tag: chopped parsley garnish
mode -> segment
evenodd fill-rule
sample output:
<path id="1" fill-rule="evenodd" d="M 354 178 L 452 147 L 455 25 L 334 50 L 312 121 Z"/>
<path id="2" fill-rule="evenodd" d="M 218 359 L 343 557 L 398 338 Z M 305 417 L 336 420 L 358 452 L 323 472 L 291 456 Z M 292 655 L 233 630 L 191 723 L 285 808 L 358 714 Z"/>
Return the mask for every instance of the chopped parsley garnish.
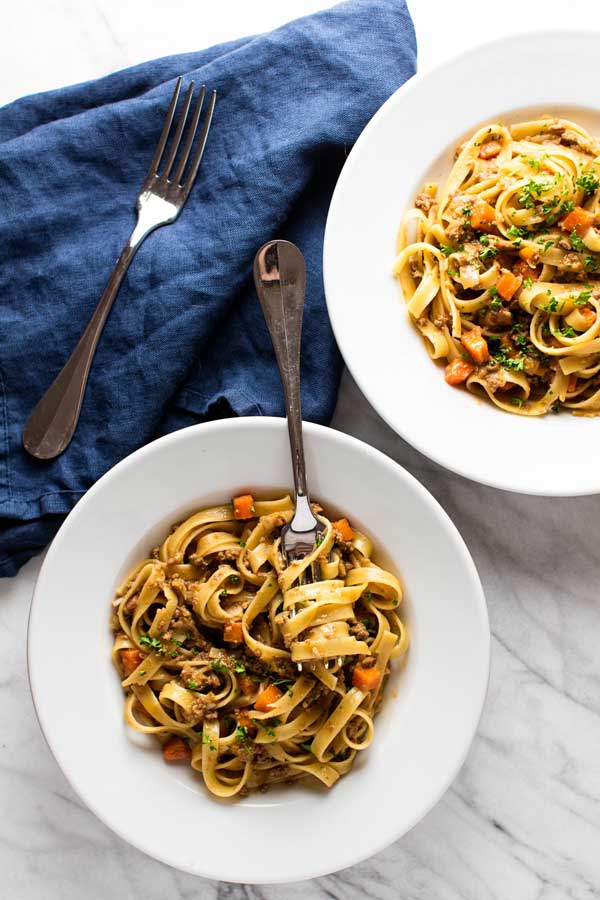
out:
<path id="1" fill-rule="evenodd" d="M 229 581 L 233 584 L 238 584 L 240 581 L 240 576 L 235 574 L 229 577 Z"/>
<path id="2" fill-rule="evenodd" d="M 227 667 L 222 661 L 217 659 L 211 662 L 211 667 L 214 671 L 218 672 L 222 672 L 227 671 Z"/>
<path id="3" fill-rule="evenodd" d="M 223 589 L 219 594 L 219 598 L 222 599 L 226 599 L 229 595 L 227 590 L 225 589 Z"/>
<path id="4" fill-rule="evenodd" d="M 482 234 L 478 237 L 479 241 L 482 245 L 487 246 L 489 245 L 489 239 L 488 235 L 484 234 Z"/>
<path id="5" fill-rule="evenodd" d="M 547 304 L 541 307 L 547 312 L 550 313 L 556 313 L 558 306 L 558 301 L 552 294 L 549 289 L 547 292 L 550 298 Z"/>
<path id="6" fill-rule="evenodd" d="M 213 743 L 211 739 L 208 735 L 203 735 L 202 738 L 202 744 L 204 745 L 208 745 L 211 751 L 215 752 L 216 748 Z"/>
<path id="7" fill-rule="evenodd" d="M 600 186 L 600 179 L 595 176 L 590 170 L 583 170 L 581 176 L 577 179 L 576 184 L 583 188 L 584 194 L 585 197 L 589 197 L 597 191 Z"/>
<path id="8" fill-rule="evenodd" d="M 497 254 L 497 250 L 491 247 L 487 247 L 479 253 L 479 256 L 482 261 L 492 260 Z"/>
<path id="9" fill-rule="evenodd" d="M 470 218 L 472 213 L 472 211 L 471 207 L 467 206 L 462 209 L 462 211 L 463 215 L 468 218 Z"/>
<path id="10" fill-rule="evenodd" d="M 199 686 L 198 682 L 192 680 L 187 683 L 187 687 L 191 690 L 197 690 Z"/>
<path id="11" fill-rule="evenodd" d="M 598 261 L 591 255 L 587 255 L 584 259 L 584 266 L 586 271 L 594 272 L 598 271 L 599 265 Z"/>
<path id="12" fill-rule="evenodd" d="M 568 338 L 572 338 L 576 337 L 576 333 L 572 326 L 568 325 L 561 328 L 560 332 L 563 336 Z"/>
<path id="13" fill-rule="evenodd" d="M 299 744 L 299 747 L 307 752 L 312 752 L 311 749 L 311 742 L 308 742 L 308 741 L 303 743 Z"/>
<path id="14" fill-rule="evenodd" d="M 523 357 L 513 357 L 509 356 L 505 347 L 500 347 L 493 355 L 493 360 L 505 368 L 506 368 L 516 371 L 523 371 L 525 361 Z"/>
<path id="15" fill-rule="evenodd" d="M 151 637 L 147 634 L 140 636 L 139 641 L 141 645 L 145 645 L 158 652 L 162 652 L 163 649 L 161 640 L 159 638 Z"/>
<path id="16" fill-rule="evenodd" d="M 246 673 L 246 668 L 243 662 L 237 660 L 233 661 L 233 671 L 238 674 L 245 675 Z"/>
<path id="17" fill-rule="evenodd" d="M 559 413 L 561 407 L 561 403 L 558 400 L 554 402 L 550 408 L 550 411 L 555 414 Z"/>
<path id="18" fill-rule="evenodd" d="M 235 731 L 234 736 L 237 741 L 241 743 L 246 743 L 249 738 L 248 730 L 246 726 L 238 726 Z"/>
<path id="19" fill-rule="evenodd" d="M 586 289 L 579 294 L 573 301 L 573 306 L 577 307 L 585 305 L 592 295 L 592 289 Z"/>
<path id="20" fill-rule="evenodd" d="M 318 532 L 315 539 L 315 543 L 316 547 L 318 547 L 323 543 L 324 539 L 324 535 L 320 532 Z"/>
<path id="21" fill-rule="evenodd" d="M 245 548 L 246 547 L 246 543 L 245 541 L 241 541 L 240 540 L 239 545 L 241 548 Z"/>
<path id="22" fill-rule="evenodd" d="M 574 209 L 574 203 L 572 200 L 568 200 L 561 203 L 555 215 L 554 215 L 548 220 L 549 224 L 553 224 L 559 218 L 566 215 Z"/>
<path id="23" fill-rule="evenodd" d="M 370 601 L 372 600 L 372 594 L 370 590 L 366 590 L 362 595 L 363 596 L 365 600 Z"/>
<path id="24" fill-rule="evenodd" d="M 537 182 L 534 180 L 530 180 L 527 184 L 523 186 L 518 196 L 518 200 L 525 208 L 530 209 L 535 206 L 535 202 L 544 192 L 548 190 L 548 185 L 543 182 Z"/>
<path id="25" fill-rule="evenodd" d="M 547 251 L 547 250 L 554 246 L 554 240 L 546 240 L 543 247 L 541 251 L 544 255 Z"/>
<path id="26" fill-rule="evenodd" d="M 528 233 L 526 229 L 511 224 L 506 233 L 509 238 L 514 239 L 521 239 L 527 237 Z"/>
<path id="27" fill-rule="evenodd" d="M 281 724 L 281 720 L 275 716 L 270 723 L 265 723 L 256 719 L 252 719 L 253 723 L 257 725 L 264 730 L 269 737 L 275 737 L 275 732 L 273 726 L 277 726 Z"/>
<path id="28" fill-rule="evenodd" d="M 528 289 L 532 287 L 533 281 L 531 277 L 528 277 L 524 279 L 523 284 L 523 288 Z"/>
<path id="29" fill-rule="evenodd" d="M 586 246 L 583 241 L 578 235 L 575 229 L 573 229 L 569 236 L 569 240 L 573 249 L 579 252 L 583 252 L 586 250 Z"/>
<path id="30" fill-rule="evenodd" d="M 523 398 L 517 397 L 512 397 L 510 400 L 511 404 L 519 408 L 523 406 L 524 402 Z"/>
<path id="31" fill-rule="evenodd" d="M 497 310 L 502 307 L 502 299 L 500 296 L 496 287 L 492 286 L 489 290 L 489 292 L 492 298 L 490 305 L 492 309 Z"/>
<path id="32" fill-rule="evenodd" d="M 455 248 L 450 245 L 440 244 L 440 249 L 442 253 L 446 256 L 448 256 L 455 252 Z"/>
<path id="33" fill-rule="evenodd" d="M 142 676 L 146 675 L 146 670 L 141 670 L 140 672 L 139 670 L 138 676 Z"/>

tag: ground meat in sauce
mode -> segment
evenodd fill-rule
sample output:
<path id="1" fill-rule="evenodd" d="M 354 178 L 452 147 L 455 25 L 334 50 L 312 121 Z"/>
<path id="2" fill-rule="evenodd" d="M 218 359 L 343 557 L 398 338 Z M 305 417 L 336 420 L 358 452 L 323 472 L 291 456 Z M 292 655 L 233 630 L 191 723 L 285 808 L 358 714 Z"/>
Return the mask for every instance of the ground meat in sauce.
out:
<path id="1" fill-rule="evenodd" d="M 349 632 L 357 638 L 357 640 L 366 641 L 370 638 L 369 632 L 365 625 L 361 622 L 356 622 L 350 625 Z"/>
<path id="2" fill-rule="evenodd" d="M 222 684 L 218 674 L 214 671 L 208 672 L 199 671 L 198 667 L 187 664 L 182 667 L 181 672 L 181 679 L 186 686 L 191 682 L 197 686 L 193 689 L 201 691 L 207 688 L 212 691 L 218 690 Z"/>
<path id="3" fill-rule="evenodd" d="M 415 207 L 421 210 L 426 213 L 428 213 L 436 201 L 428 194 L 424 192 L 417 194 L 414 203 Z"/>

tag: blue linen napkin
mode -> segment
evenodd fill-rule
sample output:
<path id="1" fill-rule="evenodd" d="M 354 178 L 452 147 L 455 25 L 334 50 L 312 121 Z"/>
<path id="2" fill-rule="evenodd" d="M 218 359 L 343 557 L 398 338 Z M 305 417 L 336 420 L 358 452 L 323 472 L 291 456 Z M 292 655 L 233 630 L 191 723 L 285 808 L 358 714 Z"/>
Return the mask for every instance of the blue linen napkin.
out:
<path id="1" fill-rule="evenodd" d="M 252 260 L 260 244 L 276 236 L 294 241 L 306 255 L 308 272 L 302 363 L 304 418 L 326 423 L 332 415 L 342 366 L 326 314 L 321 273 L 322 237 L 331 192 L 350 147 L 379 105 L 415 71 L 416 44 L 411 20 L 403 0 L 350 0 L 332 9 L 291 23 L 275 31 L 196 52 L 149 62 L 96 81 L 21 99 L 0 110 L 0 575 L 12 575 L 50 540 L 75 502 L 110 466 L 159 434 L 201 421 L 231 415 L 283 415 L 282 391 L 270 343 L 252 284 Z M 55 461 L 37 462 L 22 450 L 22 432 L 29 413 L 68 358 L 95 307 L 117 255 L 135 223 L 134 202 L 153 153 L 177 75 L 218 90 L 216 110 L 198 180 L 177 223 L 154 232 L 140 249 L 123 283 L 102 336 L 91 372 L 78 429 L 68 449 Z"/>

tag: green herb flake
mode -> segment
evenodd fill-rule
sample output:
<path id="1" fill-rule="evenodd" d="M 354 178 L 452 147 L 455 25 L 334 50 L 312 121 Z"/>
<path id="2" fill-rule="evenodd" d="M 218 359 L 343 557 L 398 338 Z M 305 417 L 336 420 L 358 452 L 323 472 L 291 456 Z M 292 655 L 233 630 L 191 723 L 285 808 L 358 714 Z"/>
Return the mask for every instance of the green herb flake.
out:
<path id="1" fill-rule="evenodd" d="M 510 401 L 512 405 L 516 406 L 516 407 L 520 408 L 523 406 L 524 402 L 525 401 L 521 398 L 517 397 L 512 397 Z"/>
<path id="2" fill-rule="evenodd" d="M 298 746 L 306 752 L 312 752 L 311 748 L 312 742 L 306 742 L 302 743 Z"/>
<path id="3" fill-rule="evenodd" d="M 585 252 L 586 246 L 583 241 L 578 235 L 575 229 L 573 229 L 569 236 L 569 240 L 573 249 L 579 252 Z"/>
<path id="4" fill-rule="evenodd" d="M 163 651 L 161 639 L 153 637 L 151 638 L 149 634 L 145 634 L 140 637 L 139 641 L 141 645 L 145 645 L 158 652 L 162 652 Z"/>
<path id="5" fill-rule="evenodd" d="M 583 170 L 580 176 L 576 181 L 576 184 L 584 190 L 584 197 L 588 197 L 594 194 L 600 186 L 600 179 L 595 176 L 590 170 Z"/>

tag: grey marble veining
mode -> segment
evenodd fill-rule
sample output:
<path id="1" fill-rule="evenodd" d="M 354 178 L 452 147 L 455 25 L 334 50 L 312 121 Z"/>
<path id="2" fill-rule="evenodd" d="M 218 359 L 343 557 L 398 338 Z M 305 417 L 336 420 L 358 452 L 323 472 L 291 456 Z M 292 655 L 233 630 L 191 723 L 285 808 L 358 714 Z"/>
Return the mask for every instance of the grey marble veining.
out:
<path id="1" fill-rule="evenodd" d="M 332 876 L 292 885 L 252 887 L 214 883 L 179 873 L 144 856 L 115 837 L 76 798 L 48 752 L 36 722 L 28 690 L 25 666 L 25 634 L 29 600 L 40 560 L 33 560 L 17 578 L 0 584 L 0 797 L 4 814 L 0 817 L 1 896 L 7 900 L 98 900 L 115 895 L 121 900 L 168 897 L 172 900 L 274 900 L 304 898 L 435 900 L 586 900 L 600 896 L 600 606 L 597 595 L 597 534 L 600 527 L 600 498 L 549 499 L 507 494 L 475 485 L 428 462 L 392 433 L 371 409 L 349 377 L 345 377 L 334 425 L 379 447 L 417 476 L 446 508 L 470 547 L 485 586 L 493 631 L 492 668 L 488 699 L 478 734 L 462 771 L 442 801 L 410 834 L 372 859 Z"/>

